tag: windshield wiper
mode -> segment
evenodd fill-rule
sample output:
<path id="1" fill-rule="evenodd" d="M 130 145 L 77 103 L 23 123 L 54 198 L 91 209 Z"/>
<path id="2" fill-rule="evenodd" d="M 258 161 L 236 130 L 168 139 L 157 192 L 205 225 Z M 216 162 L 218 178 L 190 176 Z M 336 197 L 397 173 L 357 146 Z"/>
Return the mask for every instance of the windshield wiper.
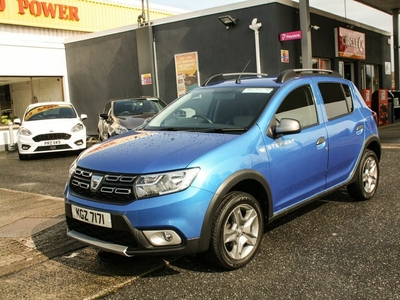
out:
<path id="1" fill-rule="evenodd" d="M 139 128 L 141 129 L 159 131 L 176 131 L 197 132 L 208 132 L 219 133 L 240 132 L 244 132 L 248 131 L 248 128 L 203 128 L 183 127 L 169 127 L 151 128 L 147 128 L 143 127 L 145 128 Z"/>
<path id="2" fill-rule="evenodd" d="M 197 129 L 193 129 L 193 131 L 204 132 L 210 132 L 221 133 L 238 132 L 244 132 L 248 131 L 248 128 L 199 128 Z"/>
<path id="3" fill-rule="evenodd" d="M 153 128 L 150 130 L 161 131 L 181 131 L 182 129 L 183 128 L 175 127 L 162 127 L 158 128 Z"/>

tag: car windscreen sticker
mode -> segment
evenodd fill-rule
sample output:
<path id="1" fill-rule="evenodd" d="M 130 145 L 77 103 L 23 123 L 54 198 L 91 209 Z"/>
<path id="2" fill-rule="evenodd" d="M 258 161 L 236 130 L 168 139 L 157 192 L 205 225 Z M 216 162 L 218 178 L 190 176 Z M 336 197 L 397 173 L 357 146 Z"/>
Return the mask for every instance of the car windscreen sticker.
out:
<path id="1" fill-rule="evenodd" d="M 71 108 L 70 107 L 69 105 L 61 105 L 55 104 L 53 105 L 49 105 L 39 106 L 32 109 L 27 113 L 25 117 L 25 121 L 27 121 L 33 117 L 33 116 L 41 114 L 45 112 L 46 112 L 63 107 Z"/>
<path id="2" fill-rule="evenodd" d="M 272 92 L 273 90 L 273 88 L 247 88 L 243 90 L 242 93 L 264 93 L 268 94 Z"/>

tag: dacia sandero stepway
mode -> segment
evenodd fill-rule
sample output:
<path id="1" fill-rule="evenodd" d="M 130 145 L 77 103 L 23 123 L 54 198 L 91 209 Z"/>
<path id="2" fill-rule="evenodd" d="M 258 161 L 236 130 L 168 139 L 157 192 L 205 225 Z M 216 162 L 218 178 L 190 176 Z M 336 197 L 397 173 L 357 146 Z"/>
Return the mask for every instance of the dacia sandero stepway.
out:
<path id="1" fill-rule="evenodd" d="M 65 191 L 65 210 L 69 236 L 75 239 L 103 250 L 128 256 L 145 255 L 169 255 L 208 252 L 211 260 L 226 269 L 237 269 L 252 261 L 260 246 L 265 226 L 276 219 L 337 189 L 345 187 L 355 200 L 367 200 L 374 196 L 379 182 L 379 163 L 381 149 L 374 112 L 369 109 L 353 83 L 340 77 L 334 70 L 286 70 L 277 77 L 248 73 L 215 75 L 196 88 L 169 104 L 165 109 L 136 129 L 87 148 L 70 167 L 70 175 Z"/>

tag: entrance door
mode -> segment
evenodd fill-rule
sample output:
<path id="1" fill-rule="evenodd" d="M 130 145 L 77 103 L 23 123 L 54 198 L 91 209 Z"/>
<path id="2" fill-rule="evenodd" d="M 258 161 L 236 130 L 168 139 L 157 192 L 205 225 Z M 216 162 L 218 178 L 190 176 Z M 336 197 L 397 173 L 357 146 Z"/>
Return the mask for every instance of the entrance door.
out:
<path id="1" fill-rule="evenodd" d="M 354 82 L 354 63 L 344 62 L 344 78 L 349 80 L 353 82 Z"/>

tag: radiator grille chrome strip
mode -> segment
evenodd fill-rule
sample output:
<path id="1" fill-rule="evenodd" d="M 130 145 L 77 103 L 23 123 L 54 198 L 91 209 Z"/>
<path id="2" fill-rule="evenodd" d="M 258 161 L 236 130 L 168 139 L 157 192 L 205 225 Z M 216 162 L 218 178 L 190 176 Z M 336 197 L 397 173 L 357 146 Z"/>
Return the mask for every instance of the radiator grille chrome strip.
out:
<path id="1" fill-rule="evenodd" d="M 73 191 L 86 197 L 99 201 L 111 203 L 123 203 L 130 202 L 136 199 L 133 188 L 133 184 L 136 178 L 136 175 L 118 174 L 106 174 L 77 168 L 72 176 L 70 183 L 70 186 Z M 100 188 L 94 190 L 90 188 L 94 177 L 103 177 L 99 184 Z"/>

